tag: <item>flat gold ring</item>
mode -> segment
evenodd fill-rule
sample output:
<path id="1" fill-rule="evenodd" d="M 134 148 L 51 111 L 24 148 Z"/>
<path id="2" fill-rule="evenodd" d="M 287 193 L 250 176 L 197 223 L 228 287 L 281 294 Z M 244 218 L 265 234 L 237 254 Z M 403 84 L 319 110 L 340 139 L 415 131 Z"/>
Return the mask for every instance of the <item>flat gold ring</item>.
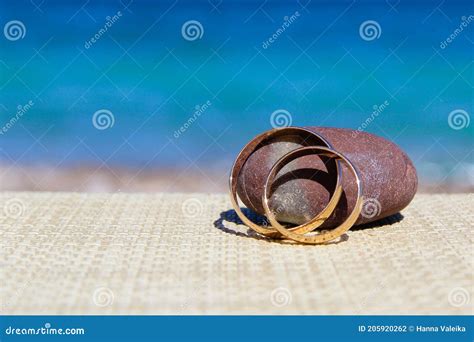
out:
<path id="1" fill-rule="evenodd" d="M 326 147 L 313 146 L 304 147 L 291 151 L 282 157 L 275 163 L 270 172 L 265 183 L 262 198 L 263 205 L 267 218 L 270 222 L 273 228 L 280 232 L 284 236 L 289 239 L 308 244 L 318 244 L 327 242 L 335 239 L 342 235 L 350 229 L 357 220 L 362 209 L 363 203 L 362 185 L 361 184 L 359 174 L 353 165 L 345 156 L 338 152 Z M 348 217 L 342 224 L 332 230 L 315 235 L 308 235 L 300 234 L 285 227 L 280 224 L 271 210 L 269 206 L 269 199 L 271 190 L 271 186 L 277 173 L 288 163 L 296 159 L 311 154 L 316 154 L 336 158 L 345 163 L 356 179 L 357 187 L 357 199 L 354 208 Z M 329 216 L 327 217 L 322 217 L 323 222 L 318 222 L 312 223 L 314 229 L 323 223 Z"/>
<path id="2" fill-rule="evenodd" d="M 251 140 L 241 151 L 237 157 L 232 168 L 229 180 L 230 195 L 233 208 L 243 223 L 258 233 L 268 237 L 277 238 L 282 235 L 278 230 L 272 227 L 258 225 L 251 221 L 242 211 L 239 205 L 237 191 L 238 179 L 241 171 L 246 162 L 259 145 L 272 138 L 293 133 L 299 134 L 303 133 L 318 139 L 321 143 L 330 148 L 330 143 L 320 135 L 305 128 L 293 127 L 286 127 L 284 128 L 274 129 L 263 133 Z M 335 189 L 330 200 L 321 213 L 305 224 L 290 228 L 291 231 L 303 234 L 313 230 L 324 222 L 320 220 L 320 217 L 325 217 L 331 214 L 339 201 L 342 192 L 340 179 L 341 169 L 339 161 L 335 161 L 336 168 L 338 177 L 337 178 Z"/>

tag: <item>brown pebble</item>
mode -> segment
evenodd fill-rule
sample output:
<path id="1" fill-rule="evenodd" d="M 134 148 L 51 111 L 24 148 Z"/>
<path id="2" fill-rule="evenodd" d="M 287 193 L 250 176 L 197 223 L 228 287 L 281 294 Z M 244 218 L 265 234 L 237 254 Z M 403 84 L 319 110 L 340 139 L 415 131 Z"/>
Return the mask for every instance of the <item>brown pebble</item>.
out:
<path id="1" fill-rule="evenodd" d="M 397 213 L 409 204 L 417 190 L 417 174 L 412 162 L 398 146 L 388 140 L 372 134 L 348 129 L 316 127 L 305 127 L 321 135 L 338 151 L 345 155 L 355 166 L 359 172 L 366 202 L 356 224 L 368 223 Z M 306 222 L 323 210 L 330 198 L 335 182 L 335 172 L 333 163 L 323 163 L 322 159 L 314 154 L 297 159 L 289 164 L 278 173 L 272 188 L 273 192 L 270 201 L 270 207 L 274 210 L 279 221 L 297 224 Z M 238 184 L 238 194 L 245 205 L 259 214 L 265 214 L 261 202 L 264 182 L 271 168 L 278 159 L 291 150 L 316 143 L 315 139 L 309 136 L 291 135 L 292 136 L 279 137 L 262 144 L 249 158 L 242 168 Z M 333 227 L 343 222 L 354 206 L 356 199 L 355 177 L 342 165 L 343 181 L 343 193 L 340 201 L 333 214 L 322 227 Z"/>

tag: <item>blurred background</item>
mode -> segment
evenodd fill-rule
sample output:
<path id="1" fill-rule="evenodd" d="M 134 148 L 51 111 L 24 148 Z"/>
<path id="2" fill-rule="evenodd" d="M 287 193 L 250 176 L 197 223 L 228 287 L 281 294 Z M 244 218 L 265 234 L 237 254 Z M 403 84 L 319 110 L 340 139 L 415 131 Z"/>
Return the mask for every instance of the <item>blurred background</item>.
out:
<path id="1" fill-rule="evenodd" d="M 1 0 L 0 5 L 0 160 L 0 189 L 5 190 L 63 191 L 226 191 L 228 173 L 234 158 L 245 143 L 258 133 L 278 126 L 291 125 L 333 126 L 360 129 L 390 139 L 406 151 L 417 167 L 422 192 L 469 192 L 474 190 L 474 124 L 470 122 L 473 111 L 473 75 L 474 14 L 472 1 L 171 1 L 132 0 L 102 1 Z"/>

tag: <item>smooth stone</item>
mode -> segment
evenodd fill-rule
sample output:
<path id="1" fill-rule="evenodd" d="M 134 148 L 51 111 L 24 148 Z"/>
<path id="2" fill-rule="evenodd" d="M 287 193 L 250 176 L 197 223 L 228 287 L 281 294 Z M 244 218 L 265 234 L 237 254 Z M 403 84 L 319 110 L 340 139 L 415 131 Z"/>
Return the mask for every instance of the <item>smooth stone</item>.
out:
<path id="1" fill-rule="evenodd" d="M 331 144 L 333 148 L 346 156 L 358 170 L 366 202 L 356 224 L 368 223 L 397 213 L 408 205 L 415 195 L 418 183 L 416 170 L 407 155 L 395 144 L 381 137 L 364 132 L 349 129 L 316 127 L 304 127 L 321 135 Z M 309 155 L 293 161 L 287 165 L 277 174 L 272 189 L 273 193 L 270 199 L 270 206 L 279 221 L 302 225 L 323 210 L 329 200 L 335 185 L 336 173 L 331 163 L 327 163 L 328 168 L 318 155 Z M 249 158 L 242 168 L 238 183 L 238 195 L 246 206 L 256 212 L 263 215 L 264 211 L 261 203 L 264 183 L 271 168 L 279 158 L 291 150 L 301 147 L 315 144 L 315 139 L 310 136 L 293 135 L 274 139 L 262 144 Z M 323 228 L 335 227 L 345 220 L 354 207 L 356 201 L 357 191 L 355 179 L 342 162 L 343 193 L 337 207 L 329 219 L 323 224 Z"/>

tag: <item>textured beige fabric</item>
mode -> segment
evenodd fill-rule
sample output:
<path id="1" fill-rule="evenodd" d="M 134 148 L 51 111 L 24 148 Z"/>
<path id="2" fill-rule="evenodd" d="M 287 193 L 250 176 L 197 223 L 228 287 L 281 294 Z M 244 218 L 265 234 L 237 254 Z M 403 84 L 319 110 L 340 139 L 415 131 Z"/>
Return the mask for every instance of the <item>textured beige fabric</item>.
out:
<path id="1" fill-rule="evenodd" d="M 350 231 L 346 240 L 336 244 L 313 246 L 276 243 L 257 238 L 236 222 L 225 194 L 100 194 L 52 193 L 0 193 L 0 297 L 2 314 L 421 314 L 473 314 L 473 195 L 418 195 L 410 206 L 402 212 L 403 220 L 391 219 L 381 226 Z"/>

